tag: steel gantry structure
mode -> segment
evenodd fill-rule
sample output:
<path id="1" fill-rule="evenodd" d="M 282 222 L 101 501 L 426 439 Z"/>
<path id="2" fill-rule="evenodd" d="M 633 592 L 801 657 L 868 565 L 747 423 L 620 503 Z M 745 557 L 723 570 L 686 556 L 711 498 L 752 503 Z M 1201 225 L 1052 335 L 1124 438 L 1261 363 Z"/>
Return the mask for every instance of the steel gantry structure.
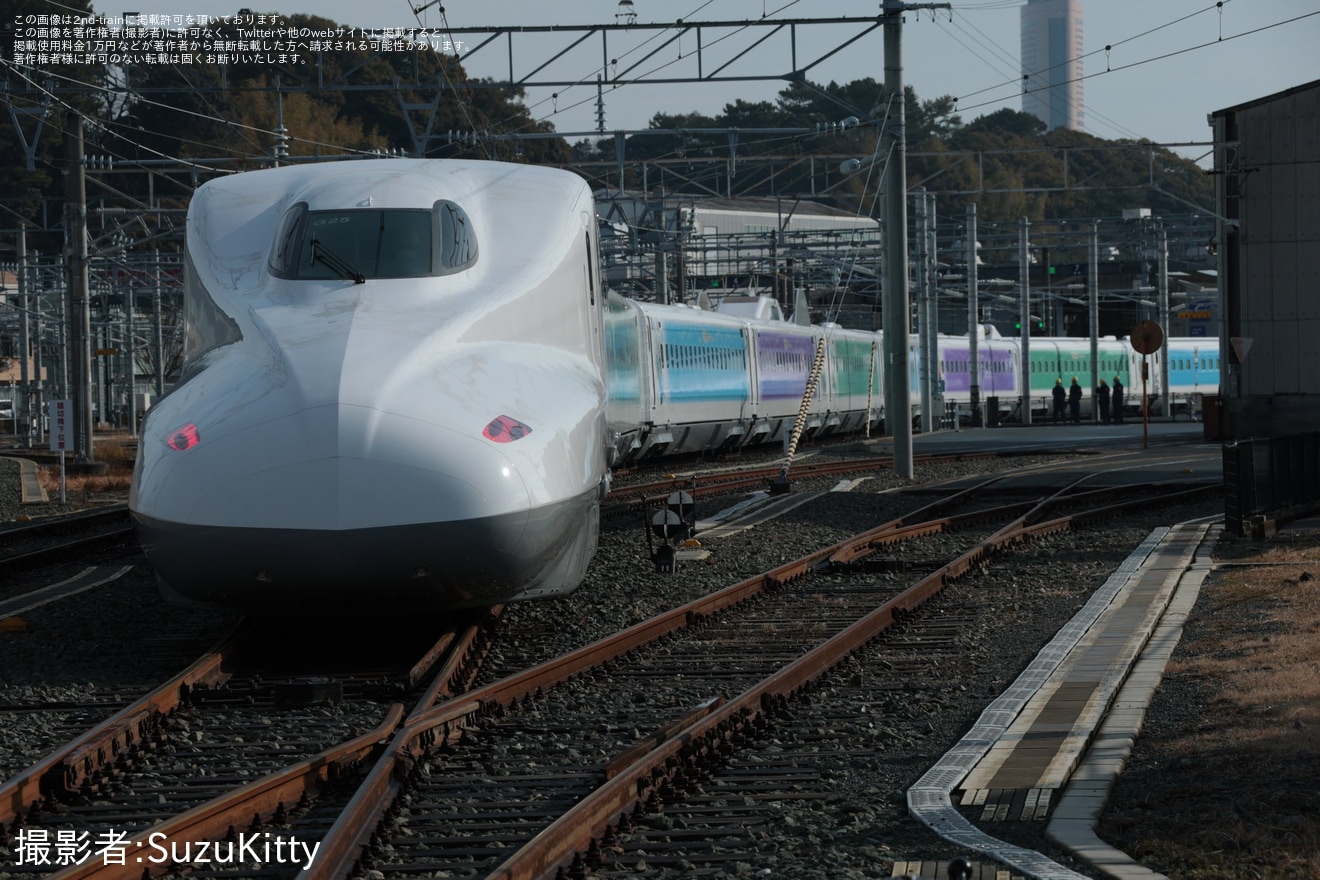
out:
<path id="1" fill-rule="evenodd" d="M 623 274 L 642 290 L 667 288 L 669 268 L 657 250 L 671 250 L 679 267 L 702 264 L 681 256 L 687 247 L 787 283 L 776 288 L 787 299 L 798 286 L 827 298 L 826 315 L 835 318 L 852 303 L 871 326 L 881 298 L 889 298 L 881 324 L 926 330 L 928 340 L 949 321 L 944 294 L 957 284 L 953 271 L 939 271 L 945 241 L 958 234 L 937 229 L 934 201 L 937 196 L 1019 191 L 985 179 L 983 152 L 938 154 L 949 163 L 975 165 L 974 184 L 945 182 L 938 173 L 920 181 L 929 200 L 919 203 L 926 220 L 915 274 L 908 267 L 906 158 L 934 155 L 908 151 L 902 100 L 871 109 L 840 105 L 841 121 L 811 128 L 611 131 L 605 127 L 604 96 L 619 89 L 650 84 L 779 81 L 815 89 L 807 77 L 831 58 L 883 30 L 885 94 L 902 95 L 901 23 L 904 12 L 948 8 L 948 4 L 913 4 L 884 0 L 880 15 L 815 18 L 529 26 L 426 29 L 426 39 L 471 44 L 447 60 L 433 77 L 366 82 L 365 69 L 383 50 L 367 53 L 361 63 L 331 76 L 321 49 L 304 65 L 272 68 L 274 82 L 244 88 L 267 92 L 370 91 L 395 93 L 416 156 L 447 142 L 476 147 L 485 141 L 583 137 L 613 140 L 615 157 L 576 163 L 578 170 L 605 183 L 598 191 L 606 207 L 630 178 L 644 190 L 671 182 L 708 195 L 738 195 L 738 169 L 760 168 L 756 181 L 783 182 L 786 196 L 831 196 L 850 175 L 883 168 L 884 196 L 880 227 L 884 248 L 872 241 L 854 253 L 841 252 L 839 238 L 808 233 L 727 234 L 703 241 L 627 242 L 617 256 L 638 263 Z M 228 162 L 275 163 L 332 159 L 288 156 L 277 137 L 270 154 L 240 160 L 217 158 L 115 160 L 105 157 L 78 160 L 95 194 L 72 214 L 100 222 L 89 243 L 86 300 L 94 317 L 84 335 L 92 355 L 73 371 L 87 376 L 101 416 L 125 399 L 122 390 L 108 391 L 107 377 L 130 375 L 129 390 L 146 384 L 161 392 L 180 286 L 176 254 L 181 228 L 155 198 L 131 198 L 109 183 L 113 173 L 183 176 L 186 190 Z M 571 90 L 581 88 L 598 104 L 597 129 L 581 132 L 438 130 L 437 115 L 442 93 L 455 89 L 552 89 L 553 117 Z M 45 82 L 26 77 L 8 82 L 3 95 L 29 158 L 35 149 L 46 113 L 66 96 L 110 91 L 164 100 L 181 89 Z M 628 160 L 627 143 L 632 136 L 685 136 L 720 139 L 728 154 Z M 751 138 L 802 140 L 868 131 L 870 149 L 853 152 L 741 152 Z M 906 343 L 885 355 L 897 387 L 890 390 L 897 408 L 908 402 Z M 808 27 L 829 25 L 847 32 L 822 52 L 802 53 L 798 36 Z M 455 83 L 459 65 L 498 56 L 501 76 Z M 1111 187 L 1069 174 L 1068 149 L 1063 149 L 1062 177 L 1035 192 Z M 980 279 L 965 285 L 967 324 L 979 323 L 976 289 L 1006 279 L 984 270 Z M 57 259 L 64 284 L 48 284 L 34 311 L 39 315 L 52 290 L 71 297 L 83 285 L 71 283 L 67 257 Z M 1141 149 L 1150 156 L 1148 188 L 1157 188 L 1153 144 L 1133 144 L 1071 149 Z M 54 278 L 51 258 L 31 259 L 25 279 Z M 1019 268 L 1026 320 L 1038 285 Z M 118 350 L 112 337 L 124 340 L 126 362 L 113 367 L 106 352 Z M 46 324 L 68 328 L 71 308 L 60 300 L 59 318 Z M 1047 280 L 1045 298 L 1062 316 L 1066 297 L 1054 299 Z M 787 275 L 774 263 L 792 253 L 797 265 Z M 914 317 L 908 302 L 909 291 L 917 291 L 923 308 Z M 437 51 L 441 46 L 418 39 L 410 52 Z M 934 368 L 923 361 L 923 398 Z M 688 290 L 688 272 L 680 268 L 676 289 Z M 151 295 L 123 294 L 122 286 L 148 288 Z M 37 225 L 58 228 L 47 209 Z M 405 92 L 430 94 L 427 101 L 408 101 Z M 910 457 L 910 445 L 896 444 L 898 457 Z M 603 180 L 610 169 L 618 173 L 617 187 Z M 692 168 L 723 168 L 723 177 Z M 1035 238 L 1049 238 L 1039 220 Z M 1025 247 L 1019 244 L 1011 256 L 1020 261 Z M 994 237 L 993 227 L 982 220 L 981 230 Z M 55 374 L 62 382 L 71 368 L 63 367 Z M 222 84 L 188 91 L 231 88 Z"/>

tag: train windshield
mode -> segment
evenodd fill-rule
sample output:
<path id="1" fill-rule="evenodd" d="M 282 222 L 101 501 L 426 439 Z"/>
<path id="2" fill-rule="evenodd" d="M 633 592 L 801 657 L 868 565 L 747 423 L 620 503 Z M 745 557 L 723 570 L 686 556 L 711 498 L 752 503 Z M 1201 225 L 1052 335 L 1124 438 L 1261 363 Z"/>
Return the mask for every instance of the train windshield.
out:
<path id="1" fill-rule="evenodd" d="M 271 254 L 270 266 L 278 276 L 297 279 L 374 278 L 409 278 L 450 274 L 467 268 L 476 260 L 476 245 L 468 218 L 456 204 L 441 201 L 431 209 L 358 209 L 335 211 L 309 211 L 305 203 L 296 204 L 284 217 Z"/>

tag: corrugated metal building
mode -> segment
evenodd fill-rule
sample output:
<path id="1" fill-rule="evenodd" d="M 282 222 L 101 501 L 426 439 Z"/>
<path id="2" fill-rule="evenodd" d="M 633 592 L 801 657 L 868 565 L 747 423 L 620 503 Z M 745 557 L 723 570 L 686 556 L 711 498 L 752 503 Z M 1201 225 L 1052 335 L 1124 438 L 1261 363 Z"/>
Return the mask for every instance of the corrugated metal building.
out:
<path id="1" fill-rule="evenodd" d="M 1320 263 L 1320 80 L 1210 114 L 1215 138 L 1220 289 L 1221 349 L 1223 353 L 1221 435 L 1224 439 L 1274 436 L 1320 430 Z"/>

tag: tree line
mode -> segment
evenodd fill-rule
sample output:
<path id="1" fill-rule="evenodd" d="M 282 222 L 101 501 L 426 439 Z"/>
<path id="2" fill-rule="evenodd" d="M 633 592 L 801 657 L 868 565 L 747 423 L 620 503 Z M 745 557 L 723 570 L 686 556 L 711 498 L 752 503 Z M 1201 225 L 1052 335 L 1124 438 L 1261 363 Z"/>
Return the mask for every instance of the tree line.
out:
<path id="1" fill-rule="evenodd" d="M 125 66 L 58 65 L 22 76 L 6 71 L 4 96 L 24 128 L 0 124 L 0 205 L 32 219 L 63 195 L 63 128 L 70 110 L 86 116 L 86 153 L 110 157 L 121 169 L 138 160 L 182 159 L 229 171 L 270 165 L 278 150 L 293 158 L 348 155 L 357 152 L 477 158 L 578 167 L 589 179 L 616 156 L 613 136 L 570 144 L 557 136 L 516 139 L 501 136 L 554 133 L 552 124 L 534 118 L 521 89 L 495 87 L 490 81 L 470 78 L 456 56 L 430 50 L 381 52 L 353 48 L 324 53 L 312 64 L 281 68 L 265 64 L 136 64 Z M 909 184 L 942 192 L 939 211 L 946 217 L 973 201 L 986 221 L 1118 216 L 1128 206 L 1150 207 L 1155 214 L 1188 212 L 1187 204 L 1212 205 L 1213 183 L 1196 164 L 1150 142 L 1105 140 L 1082 132 L 1049 130 L 1034 116 L 1005 108 L 964 123 L 950 95 L 923 101 L 910 86 L 905 93 Z M 630 136 L 625 151 L 630 162 L 662 162 L 679 172 L 664 179 L 671 193 L 710 191 L 708 175 L 723 173 L 710 158 L 729 155 L 729 138 L 710 129 L 802 129 L 802 133 L 739 138 L 737 156 L 764 160 L 743 162 L 736 178 L 720 185 L 744 195 L 803 194 L 819 188 L 805 158 L 855 156 L 859 166 L 880 163 L 888 144 L 884 122 L 890 99 L 882 83 L 867 77 L 846 83 L 790 82 L 773 101 L 734 101 L 713 117 L 698 113 L 655 113 L 648 128 L 673 133 Z M 164 206 L 184 204 L 197 180 L 196 170 L 172 171 L 103 174 L 114 183 L 88 195 L 154 199 Z M 828 199 L 850 209 L 873 204 L 879 173 L 847 176 L 836 171 Z M 43 0 L 0 0 L 0 52 L 13 46 L 16 20 L 52 9 Z M 282 17 L 288 27 L 318 29 L 338 27 L 328 18 L 299 14 Z M 46 124 L 36 143 L 33 169 L 28 171 L 23 139 L 31 140 L 43 107 Z M 90 12 L 90 0 L 71 0 L 63 9 Z M 453 142 L 442 134 L 451 130 L 477 133 Z M 640 172 L 630 172 L 626 184 L 641 186 Z M 281 123 L 289 138 L 275 134 Z"/>

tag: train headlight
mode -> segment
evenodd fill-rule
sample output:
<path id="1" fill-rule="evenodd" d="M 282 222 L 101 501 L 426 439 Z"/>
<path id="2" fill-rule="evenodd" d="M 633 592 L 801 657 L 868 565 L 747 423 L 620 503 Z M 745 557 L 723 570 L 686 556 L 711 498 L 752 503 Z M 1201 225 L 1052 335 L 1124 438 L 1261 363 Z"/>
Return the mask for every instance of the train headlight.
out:
<path id="1" fill-rule="evenodd" d="M 483 430 L 483 436 L 494 442 L 501 443 L 508 443 L 521 439 L 532 432 L 531 427 L 514 418 L 501 414 L 489 422 Z"/>
<path id="2" fill-rule="evenodd" d="M 188 423 L 169 433 L 165 442 L 172 449 L 176 451 L 186 451 L 196 446 L 201 441 L 197 426 L 193 423 Z"/>

